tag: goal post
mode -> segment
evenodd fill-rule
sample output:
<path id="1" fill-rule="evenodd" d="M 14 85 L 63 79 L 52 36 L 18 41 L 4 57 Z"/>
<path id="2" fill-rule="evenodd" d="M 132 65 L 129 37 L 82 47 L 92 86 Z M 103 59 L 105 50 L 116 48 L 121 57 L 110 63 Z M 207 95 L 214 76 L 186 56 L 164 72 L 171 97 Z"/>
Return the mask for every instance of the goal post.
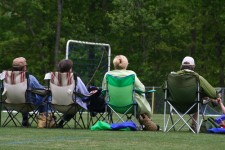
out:
<path id="1" fill-rule="evenodd" d="M 95 45 L 104 46 L 108 47 L 108 71 L 110 71 L 110 62 L 111 52 L 111 48 L 109 44 L 101 43 L 97 43 L 84 41 L 72 40 L 68 40 L 66 46 L 66 59 L 68 59 L 69 53 L 69 44 L 72 43 L 77 43 L 91 45 Z"/>
<path id="2" fill-rule="evenodd" d="M 87 86 L 89 85 L 100 86 L 104 75 L 107 71 L 110 71 L 110 66 L 111 48 L 109 44 L 103 43 L 97 43 L 84 41 L 72 40 L 68 40 L 66 46 L 66 59 L 71 59 L 74 63 L 73 71 L 75 71 L 81 78 Z"/>

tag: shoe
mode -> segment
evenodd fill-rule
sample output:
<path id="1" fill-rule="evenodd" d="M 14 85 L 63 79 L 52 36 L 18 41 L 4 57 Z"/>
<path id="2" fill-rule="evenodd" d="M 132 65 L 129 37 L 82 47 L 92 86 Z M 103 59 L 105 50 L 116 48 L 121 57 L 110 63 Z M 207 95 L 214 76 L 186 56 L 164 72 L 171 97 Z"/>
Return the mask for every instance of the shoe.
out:
<path id="1" fill-rule="evenodd" d="M 22 127 L 30 127 L 32 125 L 26 120 L 24 121 L 23 119 L 22 123 Z"/>

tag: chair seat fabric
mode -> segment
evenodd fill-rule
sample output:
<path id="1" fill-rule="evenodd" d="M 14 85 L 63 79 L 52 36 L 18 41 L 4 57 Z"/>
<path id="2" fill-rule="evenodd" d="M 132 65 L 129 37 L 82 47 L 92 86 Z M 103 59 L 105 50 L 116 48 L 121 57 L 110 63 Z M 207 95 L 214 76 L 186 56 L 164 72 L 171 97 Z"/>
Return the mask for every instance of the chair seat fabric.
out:
<path id="1" fill-rule="evenodd" d="M 25 77 L 25 72 L 17 71 L 5 71 L 4 74 L 5 74 L 4 85 L 4 90 L 3 94 L 6 94 L 7 98 L 5 102 L 7 103 L 11 103 L 16 104 L 25 103 L 26 101 L 25 92 L 26 94 L 27 86 L 27 79 Z"/>
<path id="2" fill-rule="evenodd" d="M 170 74 L 167 81 L 168 83 L 168 90 L 169 100 L 178 111 L 183 113 L 194 104 L 196 103 L 197 99 L 197 92 L 198 88 L 197 79 L 194 75 L 188 75 Z M 189 110 L 189 114 L 191 114 L 196 111 L 197 108 L 195 106 L 190 112 Z"/>
<path id="3" fill-rule="evenodd" d="M 21 123 L 17 117 L 18 113 L 29 114 L 27 120 L 31 118 L 31 125 L 33 123 L 32 122 L 36 122 L 36 116 L 39 106 L 33 104 L 33 99 L 35 95 L 32 91 L 28 86 L 29 80 L 29 75 L 27 72 L 23 71 L 4 71 L 3 74 L 4 74 L 3 83 L 4 90 L 3 95 L 6 99 L 2 102 L 3 106 L 3 110 L 6 110 L 8 115 L 2 124 L 3 127 L 8 125 L 8 124 L 12 123 L 16 126 L 22 126 L 22 121 Z"/>
<path id="4" fill-rule="evenodd" d="M 174 72 L 170 74 L 169 74 L 165 83 L 165 89 L 164 94 L 165 92 L 164 111 L 164 132 L 167 132 L 173 129 L 173 130 L 178 131 L 182 130 L 185 126 L 189 128 L 193 133 L 199 133 L 200 128 L 201 124 L 201 120 L 203 120 L 203 114 L 204 110 L 203 104 L 200 99 L 200 89 L 199 80 L 198 76 L 197 76 L 193 74 L 179 74 Z M 194 125 L 192 125 L 193 123 L 189 125 L 192 120 L 193 122 L 193 114 L 196 114 L 194 113 L 201 114 L 202 115 L 198 115 L 196 120 L 195 121 Z M 178 123 L 178 122 L 182 122 L 183 125 L 182 125 L 178 128 L 177 129 Z M 178 118 L 178 119 L 173 117 L 177 114 Z M 185 120 L 185 116 L 187 117 Z"/>
<path id="5" fill-rule="evenodd" d="M 77 125 L 81 127 L 81 128 L 85 128 L 85 125 L 83 120 L 82 115 L 83 108 L 81 108 L 77 101 L 77 96 L 79 97 L 77 93 L 75 92 L 75 88 L 77 80 L 77 76 L 75 79 L 73 72 L 59 73 L 61 72 L 51 72 L 50 75 L 51 77 L 49 81 L 50 88 L 52 95 L 52 100 L 50 106 L 53 113 L 57 114 L 58 117 L 57 122 L 58 123 L 62 120 L 64 120 L 64 117 L 68 117 L 69 115 L 69 118 L 74 120 L 74 128 L 78 127 L 77 126 Z M 65 121 L 66 121 L 63 125 L 63 126 L 67 125 L 70 129 L 70 127 L 66 119 Z M 78 114 L 78 118 L 76 117 Z"/>
<path id="6" fill-rule="evenodd" d="M 106 103 L 108 107 L 106 108 L 114 112 L 118 118 L 119 119 L 115 122 L 124 122 L 130 120 L 133 115 L 135 119 L 136 117 L 137 119 L 137 105 L 136 101 L 134 97 L 134 88 L 135 76 L 134 74 L 123 77 L 118 77 L 108 74 L 107 73 L 106 78 L 107 89 L 106 92 L 107 101 Z M 126 118 L 122 118 L 126 116 Z"/>

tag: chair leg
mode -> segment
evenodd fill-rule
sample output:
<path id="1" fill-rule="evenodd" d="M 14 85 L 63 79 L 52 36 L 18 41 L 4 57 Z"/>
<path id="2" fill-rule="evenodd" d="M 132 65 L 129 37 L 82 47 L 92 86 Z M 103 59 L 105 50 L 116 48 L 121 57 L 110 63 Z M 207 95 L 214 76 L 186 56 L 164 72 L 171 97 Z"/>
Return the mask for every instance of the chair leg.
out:
<path id="1" fill-rule="evenodd" d="M 98 121 L 102 120 L 100 121 L 105 121 L 106 120 L 106 116 L 103 115 L 105 115 L 104 112 L 94 112 L 94 116 L 93 114 L 92 116 L 93 112 L 88 112 L 87 127 L 88 128 L 89 128 L 91 124 L 92 125 L 96 124 Z"/>
<path id="2" fill-rule="evenodd" d="M 83 114 L 83 109 L 78 109 L 78 111 L 75 115 L 75 127 L 76 129 L 77 125 L 81 128 L 86 128 L 82 114 Z M 78 118 L 77 120 L 76 115 L 78 112 Z M 80 120 L 81 122 L 83 124 L 80 124 Z"/>
<path id="3" fill-rule="evenodd" d="M 0 114 L 0 127 L 2 127 L 2 122 L 1 124 L 2 116 L 2 110 L 0 110 L 1 111 Z"/>
<path id="4" fill-rule="evenodd" d="M 19 112 L 15 112 L 15 114 L 13 114 L 13 110 L 8 110 L 6 107 L 6 111 L 8 115 L 2 125 L 4 128 L 6 126 L 12 121 L 15 126 L 18 127 L 17 123 L 18 124 L 20 125 L 18 126 L 22 126 L 22 125 L 18 119 L 15 117 L 17 116 Z"/>

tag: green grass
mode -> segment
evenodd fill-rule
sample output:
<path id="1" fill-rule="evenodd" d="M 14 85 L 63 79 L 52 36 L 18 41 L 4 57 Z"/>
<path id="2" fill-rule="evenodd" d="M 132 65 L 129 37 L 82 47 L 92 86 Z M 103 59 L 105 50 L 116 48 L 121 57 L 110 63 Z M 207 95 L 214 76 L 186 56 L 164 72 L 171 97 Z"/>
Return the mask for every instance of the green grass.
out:
<path id="1" fill-rule="evenodd" d="M 141 131 L 91 131 L 88 129 L 39 129 L 34 127 L 30 128 L 14 127 L 2 127 L 0 130 L 0 150 L 19 150 L 34 149 L 42 150 L 47 149 L 70 150 L 89 149 L 94 150 L 105 149 L 109 150 L 114 149 L 123 150 L 121 149 L 138 150 L 138 149 L 143 150 L 147 149 L 150 150 L 183 150 L 187 149 L 189 150 L 193 149 L 202 150 L 214 150 L 224 149 L 225 146 L 224 141 L 224 135 L 220 134 L 206 134 L 202 133 L 198 134 L 194 134 L 188 131 L 163 133 L 162 131 L 157 132 Z M 163 127 L 163 115 L 154 115 L 153 120 Z"/>

